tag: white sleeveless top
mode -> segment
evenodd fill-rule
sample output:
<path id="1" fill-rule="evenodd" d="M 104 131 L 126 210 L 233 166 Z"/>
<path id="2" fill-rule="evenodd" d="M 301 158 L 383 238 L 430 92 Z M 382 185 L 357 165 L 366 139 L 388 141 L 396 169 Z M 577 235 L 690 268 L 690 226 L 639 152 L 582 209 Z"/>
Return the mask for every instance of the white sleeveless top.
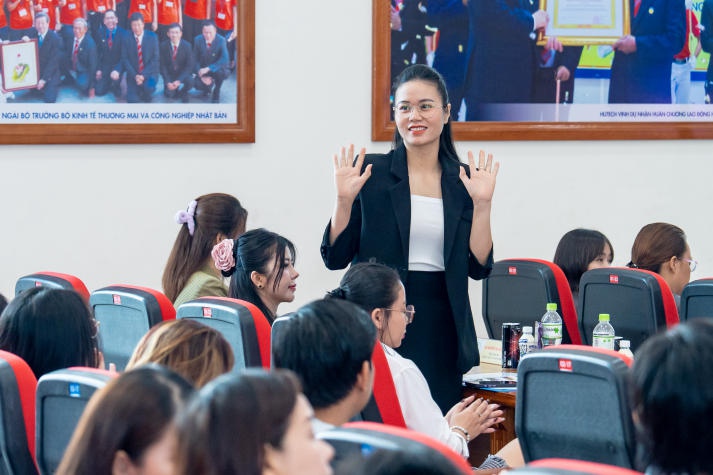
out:
<path id="1" fill-rule="evenodd" d="M 443 252 L 444 246 L 444 222 L 443 203 L 442 199 L 411 194 L 411 221 L 410 226 L 408 271 L 445 271 Z"/>

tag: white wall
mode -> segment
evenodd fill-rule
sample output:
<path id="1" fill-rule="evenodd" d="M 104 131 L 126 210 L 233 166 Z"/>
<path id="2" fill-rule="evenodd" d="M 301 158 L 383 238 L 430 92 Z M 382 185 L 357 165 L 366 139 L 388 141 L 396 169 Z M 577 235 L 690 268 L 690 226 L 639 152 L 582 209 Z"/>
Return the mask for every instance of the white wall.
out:
<path id="1" fill-rule="evenodd" d="M 256 0 L 256 144 L 230 145 L 0 146 L 0 292 L 10 297 L 17 277 L 40 270 L 67 272 L 82 277 L 90 290 L 114 283 L 130 283 L 159 288 L 164 263 L 179 227 L 173 221 L 174 213 L 200 194 L 217 191 L 235 194 L 249 211 L 248 227 L 263 226 L 292 238 L 298 249 L 297 267 L 301 274 L 295 303 L 280 308 L 286 312 L 334 287 L 342 273 L 325 270 L 318 252 L 321 234 L 331 212 L 333 194 L 331 156 L 340 145 L 353 142 L 375 152 L 387 151 L 388 143 L 370 143 L 371 3 L 365 0 L 345 2 Z M 700 262 L 695 278 L 713 274 L 713 249 L 707 244 L 713 233 L 708 207 L 713 201 L 713 163 L 709 141 L 623 142 L 525 142 L 459 143 L 459 151 L 482 148 L 492 151 L 502 164 L 495 199 L 493 221 L 496 259 L 512 257 L 552 258 L 559 236 L 578 225 L 602 230 L 613 242 L 616 265 L 628 263 L 633 237 L 642 225 L 659 219 L 680 225 L 688 234 L 694 258 Z M 480 285 L 475 283 L 472 294 L 473 313 L 480 314 Z"/>

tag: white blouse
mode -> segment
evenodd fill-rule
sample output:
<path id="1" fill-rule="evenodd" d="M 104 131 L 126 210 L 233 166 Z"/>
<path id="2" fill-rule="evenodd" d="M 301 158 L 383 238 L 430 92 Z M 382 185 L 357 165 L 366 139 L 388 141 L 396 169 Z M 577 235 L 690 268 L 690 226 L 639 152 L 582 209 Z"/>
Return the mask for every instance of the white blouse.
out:
<path id="1" fill-rule="evenodd" d="M 409 255 L 408 270 L 413 271 L 445 271 L 443 252 L 444 246 L 444 222 L 443 203 L 442 199 L 411 194 L 411 214 L 409 244 Z"/>

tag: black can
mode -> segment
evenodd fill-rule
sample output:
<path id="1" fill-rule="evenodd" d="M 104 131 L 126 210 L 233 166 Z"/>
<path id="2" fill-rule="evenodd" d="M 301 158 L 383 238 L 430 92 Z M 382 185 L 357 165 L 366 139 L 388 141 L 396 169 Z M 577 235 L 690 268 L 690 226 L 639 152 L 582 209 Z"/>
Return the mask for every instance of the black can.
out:
<path id="1" fill-rule="evenodd" d="M 502 323 L 502 368 L 511 369 L 516 369 L 518 366 L 520 356 L 519 345 L 519 340 L 522 334 L 521 325 L 518 323 Z"/>

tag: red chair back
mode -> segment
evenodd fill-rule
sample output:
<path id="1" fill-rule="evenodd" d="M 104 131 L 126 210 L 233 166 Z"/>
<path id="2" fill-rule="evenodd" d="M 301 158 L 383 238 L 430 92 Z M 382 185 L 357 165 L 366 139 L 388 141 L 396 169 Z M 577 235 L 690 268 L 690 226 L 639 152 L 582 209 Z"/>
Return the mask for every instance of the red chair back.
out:
<path id="1" fill-rule="evenodd" d="M 362 418 L 366 421 L 379 422 L 396 427 L 407 428 L 403 415 L 390 368 L 384 350 L 381 345 L 377 340 L 372 356 L 372 363 L 374 366 L 374 379 L 372 396 L 369 402 L 362 412 Z"/>
<path id="2" fill-rule="evenodd" d="M 90 295 L 86 286 L 78 277 L 68 274 L 45 271 L 43 271 L 21 277 L 16 283 L 15 290 L 15 296 L 27 289 L 40 286 L 73 290 L 80 294 L 86 302 Z"/>

